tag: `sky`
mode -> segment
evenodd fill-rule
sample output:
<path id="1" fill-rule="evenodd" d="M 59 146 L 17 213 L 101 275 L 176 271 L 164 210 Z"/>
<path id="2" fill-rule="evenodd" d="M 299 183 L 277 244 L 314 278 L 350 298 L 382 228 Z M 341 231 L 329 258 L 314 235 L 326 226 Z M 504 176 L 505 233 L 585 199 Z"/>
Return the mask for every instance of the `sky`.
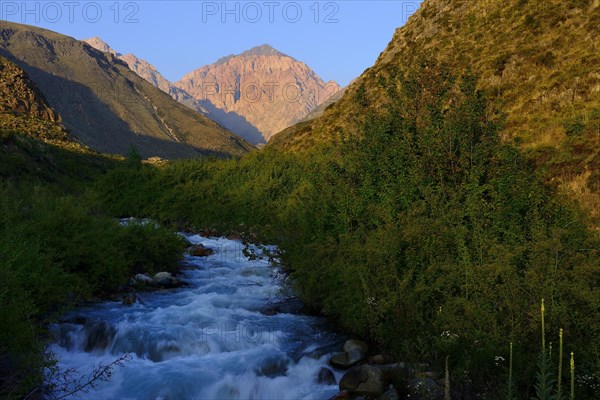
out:
<path id="1" fill-rule="evenodd" d="M 202 1 L 198 0 L 176 1 L 155 0 L 139 1 L 116 1 L 112 0 L 90 1 L 61 0 L 51 1 L 16 1 L 0 0 L 0 19 L 39 26 L 80 39 L 99 36 L 120 53 L 132 53 L 154 65 L 168 80 L 176 81 L 192 70 L 211 63 L 226 55 L 240 53 L 255 46 L 267 44 L 307 64 L 325 81 L 334 80 L 344 86 L 372 65 L 391 39 L 396 28 L 402 26 L 419 5 L 421 0 L 396 0 L 380 1 L 358 0 L 324 1 Z"/>

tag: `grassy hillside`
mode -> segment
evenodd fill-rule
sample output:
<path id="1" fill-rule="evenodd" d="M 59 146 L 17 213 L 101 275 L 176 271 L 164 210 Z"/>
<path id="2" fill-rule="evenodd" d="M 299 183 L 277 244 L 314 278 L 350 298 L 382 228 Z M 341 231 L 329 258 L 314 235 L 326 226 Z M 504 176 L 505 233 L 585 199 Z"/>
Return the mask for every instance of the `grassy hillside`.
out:
<path id="1" fill-rule="evenodd" d="M 395 35 L 374 66 L 366 71 L 347 91 L 343 99 L 329 108 L 323 116 L 314 121 L 297 125 L 282 132 L 272 140 L 272 146 L 302 152 L 324 142 L 338 142 L 344 137 L 362 134 L 358 129 L 364 121 L 365 110 L 381 110 L 390 99 L 388 92 L 396 77 L 419 65 L 424 68 L 433 63 L 443 63 L 455 76 L 471 69 L 480 76 L 479 87 L 486 91 L 493 106 L 506 114 L 506 122 L 500 135 L 505 140 L 513 140 L 535 161 L 546 180 L 560 185 L 566 189 L 596 216 L 600 216 L 600 67 L 600 3 L 596 0 L 563 1 L 559 0 L 486 0 L 479 1 L 425 0 L 421 7 Z M 427 82 L 415 82 L 417 91 L 427 91 Z"/>
<path id="2" fill-rule="evenodd" d="M 253 149 L 253 146 L 200 114 L 180 104 L 130 70 L 125 63 L 109 54 L 103 53 L 80 41 L 44 29 L 3 21 L 0 25 L 0 56 L 7 58 L 25 70 L 62 119 L 63 124 L 80 141 L 96 151 L 125 155 L 133 144 L 144 158 L 155 156 L 169 159 L 211 155 L 222 156 L 239 156 Z"/>

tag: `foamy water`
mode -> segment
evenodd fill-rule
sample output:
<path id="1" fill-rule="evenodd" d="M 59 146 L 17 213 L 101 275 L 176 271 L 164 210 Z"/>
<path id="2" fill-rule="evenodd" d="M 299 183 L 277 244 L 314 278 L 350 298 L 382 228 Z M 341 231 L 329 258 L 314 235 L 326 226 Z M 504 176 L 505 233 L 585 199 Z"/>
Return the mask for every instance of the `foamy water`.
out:
<path id="1" fill-rule="evenodd" d="M 340 349 L 342 338 L 329 330 L 322 318 L 290 314 L 266 315 L 262 313 L 269 300 L 281 295 L 276 271 L 267 260 L 248 260 L 242 253 L 243 245 L 238 241 L 188 236 L 190 242 L 215 249 L 217 253 L 208 257 L 187 257 L 187 262 L 194 267 L 184 272 L 181 278 L 189 283 L 189 287 L 169 291 L 139 294 L 139 301 L 131 307 L 117 302 L 107 302 L 75 310 L 65 318 L 86 317 L 86 324 L 64 323 L 56 327 L 58 341 L 50 348 L 58 356 L 60 369 L 76 368 L 79 375 L 87 375 L 100 363 L 107 364 L 129 352 L 132 357 L 122 368 L 116 367 L 110 382 L 100 382 L 97 389 L 79 395 L 85 399 L 310 399 L 326 399 L 337 393 L 337 385 L 323 385 L 315 382 L 315 377 L 321 367 L 326 366 L 329 354 Z M 336 381 L 341 375 L 336 372 Z"/>

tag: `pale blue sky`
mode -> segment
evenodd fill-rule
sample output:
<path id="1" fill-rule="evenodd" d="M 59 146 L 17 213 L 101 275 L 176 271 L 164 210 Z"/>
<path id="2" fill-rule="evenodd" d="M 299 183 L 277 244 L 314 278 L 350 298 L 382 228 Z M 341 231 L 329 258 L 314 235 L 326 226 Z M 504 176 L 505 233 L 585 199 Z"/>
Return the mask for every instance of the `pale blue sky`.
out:
<path id="1" fill-rule="evenodd" d="M 400 27 L 419 5 L 420 0 L 371 1 L 365 0 L 321 1 L 164 1 L 160 0 L 148 1 L 4 1 L 0 2 L 0 18 L 44 27 L 80 39 L 98 35 L 120 53 L 133 53 L 155 65 L 160 72 L 172 81 L 180 79 L 184 74 L 232 53 L 236 54 L 255 46 L 267 43 L 279 50 L 309 65 L 325 80 L 335 80 L 344 86 L 374 63 L 378 55 L 387 46 L 396 28 Z"/>

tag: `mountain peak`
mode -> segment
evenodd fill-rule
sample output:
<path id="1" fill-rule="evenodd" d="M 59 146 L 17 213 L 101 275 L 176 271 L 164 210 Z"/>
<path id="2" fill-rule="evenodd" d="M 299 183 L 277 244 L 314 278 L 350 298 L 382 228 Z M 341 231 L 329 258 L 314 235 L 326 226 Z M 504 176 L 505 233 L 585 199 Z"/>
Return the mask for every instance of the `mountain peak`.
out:
<path id="1" fill-rule="evenodd" d="M 105 53 L 108 53 L 118 57 L 122 55 L 118 53 L 107 44 L 104 40 L 97 36 L 94 37 L 90 38 L 84 40 L 82 41 L 88 44 L 94 48 Z"/>
<path id="2" fill-rule="evenodd" d="M 277 50 L 268 44 L 264 44 L 259 46 L 254 47 L 242 53 L 241 56 L 269 56 L 273 55 L 278 56 L 287 56 L 287 55 Z"/>
<path id="3" fill-rule="evenodd" d="M 227 56 L 221 58 L 214 64 L 220 64 L 228 61 L 236 57 L 241 57 L 264 56 L 272 56 L 289 57 L 289 56 L 279 51 L 271 46 L 267 44 L 262 44 L 264 45 L 256 46 L 239 54 L 231 54 Z"/>
<path id="4" fill-rule="evenodd" d="M 196 101 L 202 102 L 204 108 L 213 110 L 211 116 L 223 126 L 253 141 L 258 135 L 260 141 L 268 141 L 272 136 L 305 117 L 340 90 L 339 84 L 332 82 L 326 83 L 306 64 L 284 54 L 266 43 L 247 50 L 240 54 L 225 57 L 213 64 L 204 66 L 189 73 L 177 82 L 175 86 L 192 96 Z"/>

